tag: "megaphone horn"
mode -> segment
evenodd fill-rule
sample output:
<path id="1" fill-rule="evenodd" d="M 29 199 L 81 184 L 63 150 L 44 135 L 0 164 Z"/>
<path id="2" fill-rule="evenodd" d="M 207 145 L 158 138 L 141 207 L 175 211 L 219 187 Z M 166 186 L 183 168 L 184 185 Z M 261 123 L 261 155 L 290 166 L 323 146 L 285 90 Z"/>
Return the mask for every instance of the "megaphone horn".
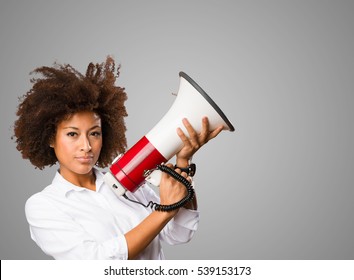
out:
<path id="1" fill-rule="evenodd" d="M 182 118 L 187 118 L 197 133 L 201 133 L 201 120 L 204 116 L 208 117 L 210 130 L 213 130 L 222 125 L 225 130 L 234 131 L 234 127 L 219 107 L 201 87 L 184 72 L 179 72 L 180 84 L 176 99 L 169 110 L 165 115 L 153 128 L 125 153 L 120 155 L 113 161 L 109 171 L 105 174 L 104 179 L 107 184 L 112 187 L 115 192 L 118 196 L 122 195 L 127 191 L 134 192 L 144 183 L 145 179 L 144 173 L 148 170 L 155 169 L 158 164 L 165 163 L 180 151 L 183 146 L 183 143 L 175 131 L 179 126 L 187 136 L 188 134 L 182 123 Z"/>

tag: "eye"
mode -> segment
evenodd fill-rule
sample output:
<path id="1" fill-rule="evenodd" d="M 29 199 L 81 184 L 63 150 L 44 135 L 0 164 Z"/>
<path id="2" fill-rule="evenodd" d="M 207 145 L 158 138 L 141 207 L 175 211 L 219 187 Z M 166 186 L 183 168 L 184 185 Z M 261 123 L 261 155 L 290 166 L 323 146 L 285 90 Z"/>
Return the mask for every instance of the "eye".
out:
<path id="1" fill-rule="evenodd" d="M 76 136 L 78 134 L 75 132 L 69 132 L 68 131 L 67 136 L 72 137 Z"/>
<path id="2" fill-rule="evenodd" d="M 94 131 L 90 134 L 95 137 L 100 137 L 101 136 L 101 132 L 99 131 Z"/>

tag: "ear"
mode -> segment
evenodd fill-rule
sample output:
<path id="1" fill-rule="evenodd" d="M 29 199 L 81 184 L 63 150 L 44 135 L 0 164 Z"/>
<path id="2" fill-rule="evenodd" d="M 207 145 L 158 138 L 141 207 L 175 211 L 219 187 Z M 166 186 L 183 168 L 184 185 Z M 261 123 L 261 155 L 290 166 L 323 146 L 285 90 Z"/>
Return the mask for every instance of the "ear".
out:
<path id="1" fill-rule="evenodd" d="M 52 148 L 54 148 L 54 140 L 52 137 L 49 141 L 49 146 Z"/>

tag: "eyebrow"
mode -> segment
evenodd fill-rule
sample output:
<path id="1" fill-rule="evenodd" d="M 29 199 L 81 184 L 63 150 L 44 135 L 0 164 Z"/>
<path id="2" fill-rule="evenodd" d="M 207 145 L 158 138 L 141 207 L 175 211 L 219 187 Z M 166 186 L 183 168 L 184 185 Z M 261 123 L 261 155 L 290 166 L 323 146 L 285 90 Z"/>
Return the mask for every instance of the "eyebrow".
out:
<path id="1" fill-rule="evenodd" d="M 70 129 L 79 130 L 79 128 L 70 126 L 62 128 L 65 129 Z M 96 125 L 96 126 L 91 127 L 89 130 L 89 131 L 92 130 L 97 129 L 95 128 L 100 128 L 101 130 L 101 126 Z"/>

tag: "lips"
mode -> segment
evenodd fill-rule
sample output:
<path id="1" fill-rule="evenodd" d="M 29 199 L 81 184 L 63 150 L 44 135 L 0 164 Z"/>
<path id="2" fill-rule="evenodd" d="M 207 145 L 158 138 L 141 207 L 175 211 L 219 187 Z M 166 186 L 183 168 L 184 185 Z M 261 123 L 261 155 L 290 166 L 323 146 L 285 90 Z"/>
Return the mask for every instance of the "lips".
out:
<path id="1" fill-rule="evenodd" d="M 91 163 L 93 159 L 93 156 L 81 156 L 79 157 L 75 157 L 75 159 L 81 163 Z"/>

